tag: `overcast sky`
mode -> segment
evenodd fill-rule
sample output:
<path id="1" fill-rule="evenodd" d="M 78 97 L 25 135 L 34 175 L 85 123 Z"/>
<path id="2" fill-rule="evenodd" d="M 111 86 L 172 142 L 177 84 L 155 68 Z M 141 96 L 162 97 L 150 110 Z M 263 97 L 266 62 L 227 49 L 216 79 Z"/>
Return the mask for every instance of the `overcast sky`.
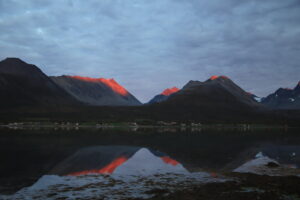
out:
<path id="1" fill-rule="evenodd" d="M 18 57 L 41 68 L 47 75 L 78 75 L 96 77 L 113 78 L 126 88 L 143 102 L 147 101 L 165 88 L 174 86 L 181 87 L 190 80 L 198 80 L 203 81 L 214 75 L 225 75 L 229 77 L 243 88 L 260 96 L 265 96 L 280 87 L 294 87 L 300 79 L 300 0 L 123 0 L 0 0 L 0 60 L 9 57 Z"/>

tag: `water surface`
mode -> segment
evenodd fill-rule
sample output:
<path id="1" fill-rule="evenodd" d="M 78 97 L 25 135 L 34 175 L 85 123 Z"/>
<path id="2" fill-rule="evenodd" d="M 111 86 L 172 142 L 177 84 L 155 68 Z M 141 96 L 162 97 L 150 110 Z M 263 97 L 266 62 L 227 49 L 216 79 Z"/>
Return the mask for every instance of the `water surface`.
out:
<path id="1" fill-rule="evenodd" d="M 1 156 L 0 175 L 0 194 L 14 193 L 22 188 L 30 186 L 36 182 L 44 175 L 78 175 L 99 173 L 104 172 L 112 174 L 119 171 L 126 174 L 131 168 L 131 173 L 142 173 L 153 170 L 160 170 L 160 172 L 178 172 L 183 169 L 189 172 L 205 172 L 212 174 L 231 171 L 253 159 L 259 154 L 266 156 L 289 168 L 298 168 L 300 164 L 300 138 L 299 131 L 294 129 L 287 130 L 261 129 L 250 130 L 230 129 L 217 129 L 195 130 L 189 129 L 183 130 L 170 128 L 166 129 L 139 129 L 135 130 L 127 129 L 74 129 L 64 130 L 47 128 L 49 129 L 26 129 L 20 130 L 0 129 L 0 152 Z M 125 167 L 130 159 L 136 162 L 129 167 Z M 147 167 L 145 168 L 145 160 L 148 160 Z M 134 156 L 140 153 L 140 157 Z M 140 159 L 147 157 L 144 161 Z"/>

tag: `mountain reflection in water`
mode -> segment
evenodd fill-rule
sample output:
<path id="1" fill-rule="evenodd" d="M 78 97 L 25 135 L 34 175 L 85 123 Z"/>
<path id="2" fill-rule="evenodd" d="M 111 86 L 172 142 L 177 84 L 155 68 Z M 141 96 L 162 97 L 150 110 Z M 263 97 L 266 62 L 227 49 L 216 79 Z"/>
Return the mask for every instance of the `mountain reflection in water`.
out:
<path id="1" fill-rule="evenodd" d="M 298 129 L 287 132 L 267 130 L 246 132 L 227 130 L 209 130 L 200 132 L 182 131 L 169 131 L 161 132 L 155 129 L 134 131 L 113 129 L 103 130 L 94 129 L 78 130 L 46 130 L 0 130 L 0 155 L 2 159 L 0 167 L 0 194 L 13 194 L 25 187 L 35 188 L 52 183 L 70 184 L 74 188 L 84 180 L 88 184 L 92 179 L 97 182 L 105 181 L 116 176 L 137 176 L 147 178 L 154 176 L 148 174 L 159 173 L 169 176 L 168 173 L 178 174 L 182 177 L 200 177 L 198 181 L 215 181 L 210 174 L 219 177 L 221 172 L 230 172 L 237 170 L 241 172 L 262 173 L 273 175 L 299 175 L 300 157 L 300 137 Z M 179 178 L 169 177 L 175 184 Z M 260 152 L 263 157 L 255 158 Z M 155 180 L 156 183 L 163 180 Z"/>
<path id="2" fill-rule="evenodd" d="M 44 199 L 50 196 L 55 199 L 64 198 L 81 198 L 88 199 L 96 197 L 111 199 L 125 199 L 134 197 L 139 198 L 148 198 L 154 195 L 148 192 L 158 187 L 172 191 L 180 185 L 181 188 L 188 188 L 193 185 L 214 182 L 222 182 L 227 180 L 222 178 L 212 177 L 209 173 L 201 172 L 189 173 L 181 164 L 164 153 L 146 148 L 127 146 L 94 146 L 81 149 L 67 158 L 52 169 L 49 175 L 44 175 L 35 183 L 31 186 L 20 190 L 16 193 L 12 195 L 0 196 L 0 198 L 7 199 L 21 199 L 25 198 Z"/>
<path id="3" fill-rule="evenodd" d="M 65 175 L 70 175 L 74 176 L 92 174 L 133 174 L 144 175 L 156 173 L 166 173 L 170 172 L 175 173 L 186 173 L 187 171 L 181 164 L 164 153 L 146 148 L 139 147 L 125 146 L 94 146 L 81 149 L 74 154 L 67 158 L 56 166 L 51 170 L 50 174 Z"/>

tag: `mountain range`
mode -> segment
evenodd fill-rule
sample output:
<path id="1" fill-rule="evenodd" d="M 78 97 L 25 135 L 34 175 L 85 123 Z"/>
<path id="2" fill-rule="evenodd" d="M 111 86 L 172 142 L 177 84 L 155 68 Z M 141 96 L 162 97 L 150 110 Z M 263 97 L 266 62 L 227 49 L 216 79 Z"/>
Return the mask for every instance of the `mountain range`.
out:
<path id="1" fill-rule="evenodd" d="M 103 116 L 117 117 L 123 112 L 124 117 L 135 116 L 133 117 L 147 118 L 155 116 L 170 118 L 184 118 L 189 119 L 199 115 L 202 119 L 220 117 L 220 119 L 229 119 L 231 115 L 236 118 L 250 116 L 249 113 L 270 112 L 267 110 L 279 110 L 281 109 L 294 110 L 300 109 L 300 83 L 293 89 L 286 89 L 280 88 L 274 93 L 258 101 L 256 96 L 245 91 L 226 76 L 213 76 L 204 82 L 198 81 L 190 81 L 180 89 L 176 87 L 168 88 L 156 96 L 143 106 L 139 100 L 113 79 L 83 77 L 81 76 L 70 76 L 66 75 L 49 77 L 42 72 L 39 68 L 34 65 L 28 64 L 17 58 L 8 58 L 0 62 L 0 108 L 5 109 L 22 107 L 33 108 L 42 108 L 51 107 L 64 109 L 69 106 L 74 110 L 85 109 L 91 106 L 101 106 Z M 102 106 L 108 106 L 111 108 L 105 108 Z M 96 112 L 94 107 L 91 111 Z M 122 106 L 123 108 L 113 108 Z"/>
<path id="2" fill-rule="evenodd" d="M 286 88 L 280 88 L 273 93 L 264 98 L 262 98 L 261 103 L 269 107 L 277 109 L 300 109 L 300 82 L 299 82 L 294 89 Z"/>
<path id="3" fill-rule="evenodd" d="M 207 106 L 212 105 L 224 107 L 230 106 L 230 104 L 234 104 L 235 107 L 242 106 L 247 106 L 251 107 L 260 106 L 250 95 L 238 86 L 231 80 L 225 76 L 213 76 L 204 82 L 196 81 L 190 81 L 179 91 L 170 96 L 166 102 L 163 103 L 167 104 L 172 105 L 195 106 Z"/>
<path id="4" fill-rule="evenodd" d="M 124 88 L 114 80 L 101 78 L 97 79 L 77 76 L 67 76 L 49 77 L 42 72 L 39 68 L 34 65 L 28 64 L 17 58 L 8 58 L 0 62 L 0 103 L 2 107 L 39 106 L 57 107 L 62 106 L 94 105 L 95 106 L 103 105 L 125 106 L 140 105 L 141 103 Z"/>
<path id="5" fill-rule="evenodd" d="M 286 88 L 281 88 L 266 97 L 259 97 L 254 94 L 245 91 L 232 81 L 232 80 L 225 76 L 213 76 L 204 82 L 198 81 L 189 81 L 181 90 L 175 87 L 166 89 L 165 91 L 157 95 L 150 100 L 147 104 L 154 104 L 158 103 L 165 102 L 165 104 L 179 104 L 181 105 L 206 104 L 205 102 L 216 105 L 224 103 L 228 105 L 229 101 L 233 102 L 238 100 L 237 106 L 243 104 L 250 106 L 264 106 L 271 109 L 288 109 L 286 110 L 300 109 L 300 81 L 294 89 Z M 168 91 L 172 91 L 168 95 Z"/>

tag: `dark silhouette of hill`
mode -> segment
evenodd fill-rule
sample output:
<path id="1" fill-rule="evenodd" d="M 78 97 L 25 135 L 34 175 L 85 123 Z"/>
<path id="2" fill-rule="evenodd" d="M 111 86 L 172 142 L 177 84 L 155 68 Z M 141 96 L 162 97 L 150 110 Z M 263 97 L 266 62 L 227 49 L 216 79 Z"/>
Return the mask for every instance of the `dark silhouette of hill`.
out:
<path id="1" fill-rule="evenodd" d="M 213 76 L 204 82 L 198 81 L 189 81 L 182 89 L 168 97 L 166 100 L 150 105 L 146 105 L 147 109 L 153 113 L 158 113 L 160 114 L 159 118 L 166 119 L 178 119 L 182 121 L 186 120 L 190 120 L 206 122 L 233 122 L 238 121 L 243 122 L 258 121 L 264 119 L 267 114 L 269 119 L 271 114 L 269 110 L 255 100 L 252 95 L 242 89 L 226 76 Z"/>
<path id="2" fill-rule="evenodd" d="M 190 81 L 178 92 L 174 94 L 164 102 L 161 103 L 161 105 L 171 106 L 175 106 L 194 107 L 201 107 L 207 109 L 212 108 L 210 109 L 216 110 L 216 109 L 229 111 L 245 109 L 255 109 L 263 107 L 253 99 L 250 95 L 238 86 L 231 80 L 227 77 L 223 76 L 218 77 L 214 76 L 204 82 L 196 81 Z"/>
<path id="3" fill-rule="evenodd" d="M 79 103 L 70 95 L 57 85 L 37 67 L 34 65 L 28 64 L 21 60 L 17 58 L 8 58 L 0 62 L 0 106 L 6 108 L 10 107 L 31 106 L 51 106 L 51 107 L 67 105 L 70 106 L 79 105 Z"/>
<path id="4" fill-rule="evenodd" d="M 261 103 L 265 105 L 274 109 L 300 109 L 300 81 L 294 89 L 284 88 L 280 88 L 273 93 L 262 99 Z"/>
<path id="5" fill-rule="evenodd" d="M 169 97 L 170 96 L 175 93 L 179 91 L 180 90 L 176 87 L 172 87 L 174 88 L 168 88 L 166 89 L 161 93 L 153 97 L 148 103 L 148 104 L 152 104 L 161 102 L 167 100 Z"/>

